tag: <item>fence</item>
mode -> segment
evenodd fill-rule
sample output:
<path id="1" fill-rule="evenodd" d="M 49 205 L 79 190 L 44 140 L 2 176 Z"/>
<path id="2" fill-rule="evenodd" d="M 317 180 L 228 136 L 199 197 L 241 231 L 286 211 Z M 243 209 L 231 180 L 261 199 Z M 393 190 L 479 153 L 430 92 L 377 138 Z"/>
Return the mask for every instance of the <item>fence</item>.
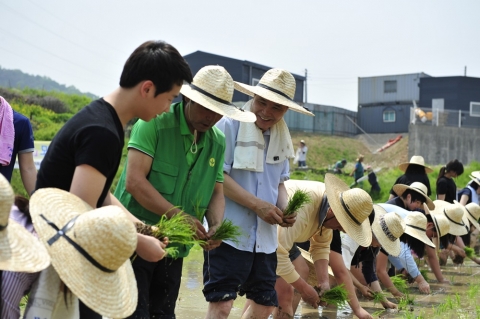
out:
<path id="1" fill-rule="evenodd" d="M 471 128 L 480 128 L 480 116 L 471 116 L 470 112 L 466 111 L 458 110 L 446 110 L 436 109 L 418 108 L 410 107 L 410 123 L 413 125 L 420 125 L 441 126 Z"/>

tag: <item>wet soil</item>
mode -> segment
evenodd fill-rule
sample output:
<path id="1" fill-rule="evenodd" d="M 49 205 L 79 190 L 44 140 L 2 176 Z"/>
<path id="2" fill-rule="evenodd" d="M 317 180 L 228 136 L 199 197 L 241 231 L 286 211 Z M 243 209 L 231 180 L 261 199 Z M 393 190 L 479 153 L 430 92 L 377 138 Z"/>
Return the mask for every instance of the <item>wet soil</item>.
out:
<path id="1" fill-rule="evenodd" d="M 451 281 L 453 285 L 439 284 L 434 279 L 433 273 L 429 272 L 429 281 L 432 293 L 428 295 L 421 294 L 414 284 L 409 287 L 409 295 L 414 298 L 414 304 L 396 312 L 386 312 L 380 304 L 376 304 L 362 297 L 358 297 L 362 307 L 376 318 L 480 318 L 480 266 L 467 259 L 463 266 L 455 266 L 449 258 L 446 266 L 442 266 L 443 276 Z M 184 261 L 184 265 L 182 283 L 176 309 L 177 318 L 186 319 L 200 319 L 204 318 L 208 305 L 202 294 L 202 286 L 203 252 L 195 248 Z M 309 319 L 314 318 L 356 318 L 348 308 L 340 309 L 329 307 L 315 309 L 301 302 L 295 318 Z M 240 318 L 246 299 L 240 296 L 235 302 L 229 318 Z M 388 294 L 390 301 L 397 303 L 395 299 Z M 426 266 L 421 268 L 429 270 Z"/>

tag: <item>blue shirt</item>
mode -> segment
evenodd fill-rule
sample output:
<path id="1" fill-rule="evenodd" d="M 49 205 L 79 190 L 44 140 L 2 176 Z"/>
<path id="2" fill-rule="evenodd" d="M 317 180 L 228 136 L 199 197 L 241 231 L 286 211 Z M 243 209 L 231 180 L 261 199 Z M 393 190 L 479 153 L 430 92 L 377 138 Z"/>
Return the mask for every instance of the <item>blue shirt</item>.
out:
<path id="1" fill-rule="evenodd" d="M 264 158 L 264 168 L 263 172 L 256 172 L 238 169 L 233 169 L 234 153 L 239 126 L 241 122 L 224 117 L 215 125 L 225 133 L 226 144 L 223 171 L 236 181 L 239 185 L 250 193 L 261 199 L 276 206 L 278 195 L 278 188 L 280 184 L 289 179 L 289 163 L 287 159 L 280 163 L 272 164 L 266 164 L 266 156 L 270 140 L 270 131 L 268 130 L 262 133 L 265 141 Z M 271 225 L 265 222 L 253 211 L 225 197 L 225 211 L 224 218 L 232 221 L 234 225 L 241 227 L 243 235 L 238 238 L 238 244 L 231 241 L 223 241 L 237 249 L 244 251 L 264 253 L 274 253 L 278 245 L 277 236 L 277 225 Z"/>

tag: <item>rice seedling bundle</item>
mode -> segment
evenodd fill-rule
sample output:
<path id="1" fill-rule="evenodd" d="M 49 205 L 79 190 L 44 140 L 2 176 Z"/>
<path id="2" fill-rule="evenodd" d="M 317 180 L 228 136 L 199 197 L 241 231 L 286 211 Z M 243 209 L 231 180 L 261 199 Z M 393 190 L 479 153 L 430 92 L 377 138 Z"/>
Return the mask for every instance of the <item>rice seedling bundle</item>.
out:
<path id="1" fill-rule="evenodd" d="M 383 302 L 386 298 L 386 294 L 381 291 L 374 291 L 373 294 L 373 298 L 374 306 L 375 304 Z"/>
<path id="2" fill-rule="evenodd" d="M 403 277 L 402 275 L 397 275 L 390 278 L 392 282 L 396 289 L 403 293 L 404 293 L 408 290 L 408 286 L 406 281 Z"/>
<path id="3" fill-rule="evenodd" d="M 343 305 L 347 303 L 348 297 L 348 293 L 343 284 L 336 286 L 329 290 L 324 292 L 322 296 L 320 296 L 320 300 L 327 303 L 328 304 L 334 305 L 338 307 Z M 320 292 L 320 288 L 315 286 L 314 288 L 319 294 Z"/>
<path id="4" fill-rule="evenodd" d="M 476 257 L 475 254 L 475 252 L 473 248 L 468 247 L 464 247 L 464 250 L 467 257 L 472 258 Z"/>
<path id="5" fill-rule="evenodd" d="M 211 238 L 213 240 L 230 240 L 236 243 L 238 243 L 238 237 L 242 235 L 242 232 L 240 227 L 233 224 L 232 221 L 228 220 L 229 219 L 224 219 L 221 224 L 217 229 L 215 233 Z"/>
<path id="6" fill-rule="evenodd" d="M 283 213 L 285 217 L 290 215 L 297 211 L 306 204 L 310 202 L 311 200 L 309 193 L 305 190 L 297 189 L 289 200 L 285 209 Z"/>

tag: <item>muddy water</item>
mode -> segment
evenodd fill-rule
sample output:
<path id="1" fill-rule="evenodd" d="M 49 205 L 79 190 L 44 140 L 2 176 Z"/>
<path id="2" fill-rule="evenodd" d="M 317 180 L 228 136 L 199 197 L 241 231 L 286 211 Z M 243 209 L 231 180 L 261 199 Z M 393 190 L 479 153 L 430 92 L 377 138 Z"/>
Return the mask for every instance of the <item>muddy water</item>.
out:
<path id="1" fill-rule="evenodd" d="M 361 297 L 359 299 L 362 307 L 376 318 L 480 318 L 480 266 L 468 260 L 462 267 L 455 267 L 449 258 L 448 264 L 441 268 L 445 278 L 449 279 L 453 285 L 437 284 L 433 273 L 429 272 L 429 281 L 432 293 L 431 295 L 422 295 L 414 285 L 409 288 L 409 295 L 414 298 L 414 305 L 401 310 L 395 313 L 384 311 L 380 304 L 376 304 Z M 183 279 L 176 310 L 177 318 L 182 319 L 203 319 L 208 306 L 202 294 L 202 279 L 203 253 L 199 250 L 193 250 L 190 255 L 184 261 Z M 302 302 L 294 318 L 312 319 L 317 318 L 356 318 L 349 309 L 338 309 L 330 307 L 315 309 Z M 234 303 L 234 307 L 229 318 L 240 318 L 246 299 L 240 296 Z M 391 295 L 387 295 L 390 301 L 395 302 Z"/>

